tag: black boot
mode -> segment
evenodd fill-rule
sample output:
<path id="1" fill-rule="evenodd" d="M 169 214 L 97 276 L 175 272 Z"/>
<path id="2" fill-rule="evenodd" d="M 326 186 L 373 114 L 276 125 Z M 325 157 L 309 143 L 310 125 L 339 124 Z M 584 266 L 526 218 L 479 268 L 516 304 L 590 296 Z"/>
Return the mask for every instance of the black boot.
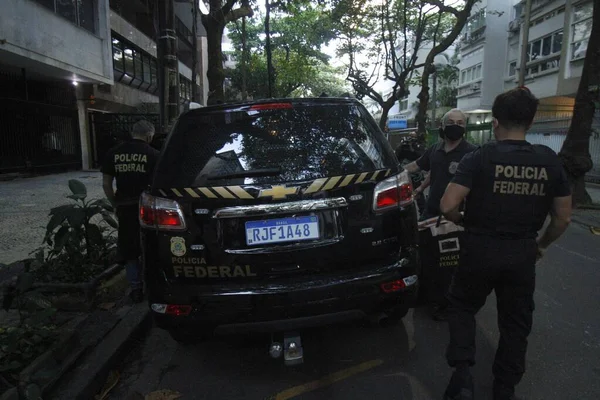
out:
<path id="1" fill-rule="evenodd" d="M 515 390 L 514 386 L 510 386 L 494 381 L 494 400 L 520 400 L 515 394 Z"/>
<path id="2" fill-rule="evenodd" d="M 142 288 L 135 288 L 131 290 L 130 297 L 133 303 L 136 304 L 141 303 L 143 300 L 143 292 Z"/>
<path id="3" fill-rule="evenodd" d="M 463 365 L 458 367 L 453 374 L 444 395 L 444 400 L 474 400 L 474 388 L 473 379 L 468 367 Z"/>

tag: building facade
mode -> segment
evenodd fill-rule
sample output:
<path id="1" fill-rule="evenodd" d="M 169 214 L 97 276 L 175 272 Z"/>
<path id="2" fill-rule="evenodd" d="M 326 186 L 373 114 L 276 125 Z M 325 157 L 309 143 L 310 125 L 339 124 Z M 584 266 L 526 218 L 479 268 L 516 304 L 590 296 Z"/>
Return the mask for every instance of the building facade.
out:
<path id="1" fill-rule="evenodd" d="M 151 119 L 158 111 L 158 68 L 156 56 L 157 23 L 153 2 L 138 0 L 81 0 L 77 1 L 45 0 L 3 0 L 0 22 L 0 100 L 0 123 L 4 128 L 0 134 L 0 173 L 30 171 L 47 171 L 62 168 L 97 168 L 107 148 L 118 140 L 114 127 L 120 123 L 126 132 L 130 124 L 125 114 L 149 115 Z M 206 104 L 208 86 L 205 82 L 206 70 L 206 36 L 200 22 L 195 38 L 192 34 L 193 20 L 192 1 L 175 3 L 176 27 L 178 47 L 180 95 L 182 107 L 192 99 L 192 56 L 195 43 L 198 53 L 196 71 L 197 103 Z M 97 121 L 112 121 L 103 125 Z"/>
<path id="2" fill-rule="evenodd" d="M 593 0 L 533 0 L 530 16 L 525 77 L 525 85 L 541 100 L 538 112 L 527 138 L 530 142 L 544 144 L 559 152 L 572 119 L 575 96 L 578 88 L 592 25 Z M 518 86 L 521 51 L 524 42 L 523 31 L 525 1 L 483 0 L 474 10 L 459 44 L 461 60 L 459 65 L 460 71 L 458 106 L 468 114 L 470 124 L 491 123 L 491 107 L 496 94 Z M 600 176 L 600 140 L 592 136 L 590 144 L 590 150 L 595 166 L 591 174 Z M 476 132 L 482 141 L 491 136 L 489 131 Z M 596 129 L 600 128 L 600 114 L 594 121 Z"/>

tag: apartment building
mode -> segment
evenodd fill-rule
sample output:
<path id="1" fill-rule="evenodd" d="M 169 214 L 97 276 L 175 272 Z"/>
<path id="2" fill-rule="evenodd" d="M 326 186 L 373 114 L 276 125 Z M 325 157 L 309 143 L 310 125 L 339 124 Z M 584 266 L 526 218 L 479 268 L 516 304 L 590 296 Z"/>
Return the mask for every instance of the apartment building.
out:
<path id="1" fill-rule="evenodd" d="M 134 113 L 156 120 L 155 115 L 158 109 L 158 68 L 156 56 L 156 29 L 154 3 L 143 0 L 3 0 L 0 17 L 0 125 L 4 128 L 0 134 L 0 173 L 98 167 L 104 153 L 130 125 L 131 119 L 126 116 Z M 205 104 L 207 96 L 206 71 L 206 41 L 201 22 L 196 37 L 191 34 L 193 18 L 191 1 L 179 1 L 175 3 L 176 29 L 178 40 L 179 75 L 182 108 L 191 100 L 192 84 L 192 54 L 195 40 L 199 50 L 196 85 L 198 89 L 197 102 Z"/>
<path id="2" fill-rule="evenodd" d="M 504 82 L 506 59 L 506 48 L 508 40 L 508 24 L 511 19 L 512 5 L 510 0 L 482 0 L 475 5 L 462 34 L 459 38 L 457 45 L 460 53 L 458 92 L 457 97 L 457 106 L 467 114 L 470 124 L 491 122 L 491 106 L 496 95 L 504 90 Z"/>
<path id="3" fill-rule="evenodd" d="M 559 152 L 571 121 L 575 97 L 578 87 L 592 24 L 593 0 L 533 0 L 530 16 L 525 77 L 525 84 L 540 100 L 540 107 L 527 138 L 530 142 L 544 144 Z M 491 122 L 491 106 L 496 95 L 501 92 L 517 86 L 522 45 L 525 1 L 484 0 L 473 13 L 459 44 L 461 56 L 458 107 L 466 111 L 470 124 Z M 600 165 L 600 140 L 591 138 L 590 149 L 595 165 Z M 491 135 L 489 131 L 479 132 L 482 140 Z M 595 168 L 594 174 L 600 174 L 599 166 Z M 595 123 L 600 126 L 600 118 Z"/>

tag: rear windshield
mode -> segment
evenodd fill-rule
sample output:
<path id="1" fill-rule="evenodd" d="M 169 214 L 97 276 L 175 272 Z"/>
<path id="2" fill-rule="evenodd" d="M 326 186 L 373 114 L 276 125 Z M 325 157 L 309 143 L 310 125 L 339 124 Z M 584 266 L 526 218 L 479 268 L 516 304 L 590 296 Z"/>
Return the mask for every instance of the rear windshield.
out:
<path id="1" fill-rule="evenodd" d="M 302 181 L 331 176 L 356 173 L 391 167 L 394 163 L 394 156 L 382 133 L 362 108 L 354 104 L 326 104 L 304 105 L 294 104 L 293 108 L 254 110 L 247 106 L 243 109 L 189 114 L 181 118 L 168 141 L 163 155 L 157 167 L 154 188 L 229 185 Z"/>

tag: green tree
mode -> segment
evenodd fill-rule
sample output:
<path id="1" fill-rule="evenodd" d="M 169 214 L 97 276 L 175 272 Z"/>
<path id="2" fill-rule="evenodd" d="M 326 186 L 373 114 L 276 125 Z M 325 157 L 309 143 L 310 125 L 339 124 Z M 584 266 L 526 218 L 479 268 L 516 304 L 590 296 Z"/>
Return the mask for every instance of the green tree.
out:
<path id="1" fill-rule="evenodd" d="M 435 72 L 434 60 L 437 55 L 441 54 L 449 48 L 455 41 L 464 28 L 472 11 L 473 7 L 479 0 L 466 0 L 462 9 L 457 8 L 445 5 L 443 1 L 437 0 L 426 0 L 435 6 L 438 14 L 436 27 L 432 39 L 434 46 L 427 54 L 421 78 L 421 90 L 418 96 L 419 100 L 419 110 L 416 117 L 419 133 L 424 134 L 426 130 L 426 113 L 430 97 L 429 94 L 429 78 L 431 74 Z M 446 22 L 441 24 L 440 22 L 447 18 Z"/>
<path id="2" fill-rule="evenodd" d="M 443 64 L 435 64 L 436 70 L 434 77 L 437 81 L 436 102 L 436 107 L 456 107 L 457 103 L 457 88 L 459 77 L 459 69 L 457 66 L 459 61 L 457 52 L 451 57 L 444 53 L 440 55 L 443 56 L 447 61 Z"/>
<path id="3" fill-rule="evenodd" d="M 271 28 L 272 55 L 274 70 L 274 80 L 273 97 L 315 96 L 324 91 L 330 95 L 340 94 L 348 90 L 342 79 L 338 77 L 339 71 L 328 64 L 329 57 L 321 51 L 321 46 L 333 38 L 330 21 L 331 17 L 324 5 L 298 4 L 280 4 L 280 9 L 273 13 Z M 226 72 L 233 89 L 229 96 L 237 96 L 242 93 L 244 85 L 244 68 L 246 68 L 246 88 L 248 95 L 257 98 L 268 98 L 268 87 L 264 82 L 268 82 L 267 59 L 263 56 L 266 46 L 263 34 L 263 19 L 255 18 L 246 22 L 246 45 L 251 56 L 244 62 L 237 63 L 237 67 Z M 242 60 L 243 29 L 240 23 L 231 24 L 230 38 L 236 50 L 237 59 Z"/>
<path id="4" fill-rule="evenodd" d="M 209 96 L 207 101 L 209 105 L 217 103 L 224 100 L 224 90 L 223 85 L 225 77 L 223 66 L 223 62 L 222 41 L 224 29 L 227 23 L 237 20 L 241 18 L 253 15 L 253 11 L 248 0 L 241 0 L 239 7 L 234 9 L 239 0 L 203 0 L 208 5 L 209 14 L 202 15 L 201 19 L 207 33 L 207 41 L 208 63 L 207 77 L 209 85 Z"/>
<path id="5" fill-rule="evenodd" d="M 338 37 L 343 42 L 338 49 L 339 54 L 348 58 L 347 77 L 359 99 L 369 98 L 377 103 L 382 109 L 379 125 L 384 130 L 387 120 L 389 111 L 399 99 L 408 94 L 408 85 L 415 72 L 425 65 L 418 63 L 418 54 L 425 43 L 429 41 L 435 32 L 439 31 L 445 19 L 439 18 L 435 7 L 424 1 L 415 2 L 400 0 L 385 0 L 377 5 L 365 0 L 341 0 L 334 11 Z M 381 94 L 376 86 L 383 79 L 391 82 L 392 86 L 388 93 Z"/>

